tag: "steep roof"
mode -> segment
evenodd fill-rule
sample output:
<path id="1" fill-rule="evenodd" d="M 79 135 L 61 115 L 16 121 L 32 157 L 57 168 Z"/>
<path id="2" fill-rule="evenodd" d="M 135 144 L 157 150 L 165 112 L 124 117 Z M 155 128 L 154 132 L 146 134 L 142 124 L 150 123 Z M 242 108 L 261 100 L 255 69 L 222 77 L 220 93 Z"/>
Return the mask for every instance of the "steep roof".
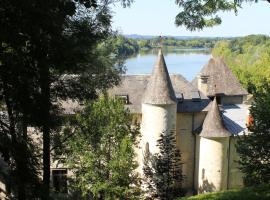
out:
<path id="1" fill-rule="evenodd" d="M 121 83 L 117 86 L 114 87 L 107 92 L 112 96 L 117 95 L 128 95 L 129 99 L 129 104 L 126 105 L 127 109 L 128 107 L 132 113 L 141 113 L 141 108 L 143 96 L 146 90 L 147 84 L 150 79 L 150 75 L 123 75 L 121 78 Z M 183 95 L 183 101 L 180 101 L 177 105 L 177 112 L 196 112 L 205 111 L 210 101 L 206 96 L 201 93 L 200 95 L 201 101 L 194 101 L 192 98 L 192 92 L 199 91 L 194 86 L 181 75 L 177 74 L 178 75 L 170 75 L 171 82 L 175 93 L 178 97 Z"/>
<path id="2" fill-rule="evenodd" d="M 161 49 L 160 48 L 158 55 L 157 61 L 156 62 L 151 76 L 148 82 L 143 98 L 142 103 L 153 104 L 160 104 L 158 105 L 167 104 L 174 104 L 177 102 L 175 94 L 170 78 L 164 58 L 163 54 Z"/>
<path id="3" fill-rule="evenodd" d="M 213 102 L 211 103 L 211 107 L 203 123 L 202 130 L 200 136 L 207 138 L 211 138 L 228 137 L 232 135 L 225 129 L 225 128 L 223 124 L 222 118 L 215 98 Z"/>
<path id="4" fill-rule="evenodd" d="M 200 75 L 204 76 L 208 76 L 207 85 L 207 93 L 204 95 L 211 96 L 215 96 L 215 94 L 222 94 L 230 96 L 237 95 L 247 95 L 248 93 L 242 86 L 229 68 L 224 62 L 225 61 L 221 58 L 211 58 L 207 64 L 203 67 L 200 73 Z M 192 83 L 196 88 L 197 86 L 198 76 L 192 82 Z"/>

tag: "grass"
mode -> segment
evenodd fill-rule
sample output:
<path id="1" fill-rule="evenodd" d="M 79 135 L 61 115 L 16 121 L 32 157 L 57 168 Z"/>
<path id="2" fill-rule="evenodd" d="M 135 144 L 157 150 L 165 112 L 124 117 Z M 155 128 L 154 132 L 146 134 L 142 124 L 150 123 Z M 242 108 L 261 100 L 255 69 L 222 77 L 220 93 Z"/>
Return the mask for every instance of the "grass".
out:
<path id="1" fill-rule="evenodd" d="M 190 197 L 186 197 L 177 199 L 178 200 L 270 200 L 270 185 L 259 185 L 261 186 L 247 187 L 242 189 L 223 191 L 224 192 L 219 192 L 204 194 L 202 194 Z"/>

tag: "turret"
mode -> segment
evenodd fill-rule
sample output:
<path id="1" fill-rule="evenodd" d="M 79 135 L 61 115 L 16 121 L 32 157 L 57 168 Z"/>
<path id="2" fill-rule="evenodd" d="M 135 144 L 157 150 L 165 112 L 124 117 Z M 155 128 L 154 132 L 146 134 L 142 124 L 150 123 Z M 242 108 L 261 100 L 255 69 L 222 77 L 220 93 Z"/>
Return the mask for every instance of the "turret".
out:
<path id="1" fill-rule="evenodd" d="M 170 78 L 164 58 L 162 51 L 163 50 L 159 50 L 158 57 L 153 70 L 151 77 L 150 77 L 143 97 L 142 104 L 142 114 L 141 133 L 142 135 L 140 144 L 139 155 L 138 159 L 140 167 L 138 168 L 142 169 L 143 163 L 143 156 L 146 148 L 146 146 L 150 153 L 156 153 L 159 151 L 156 145 L 161 133 L 167 133 L 175 130 L 176 126 L 176 110 L 177 102 Z"/>
<path id="2" fill-rule="evenodd" d="M 200 134 L 200 145 L 199 166 L 198 189 L 199 193 L 218 191 L 227 189 L 228 185 L 228 171 L 229 143 L 229 139 L 231 135 L 225 128 L 223 124 L 221 114 L 215 98 L 207 115 L 204 121 L 201 133 Z"/>

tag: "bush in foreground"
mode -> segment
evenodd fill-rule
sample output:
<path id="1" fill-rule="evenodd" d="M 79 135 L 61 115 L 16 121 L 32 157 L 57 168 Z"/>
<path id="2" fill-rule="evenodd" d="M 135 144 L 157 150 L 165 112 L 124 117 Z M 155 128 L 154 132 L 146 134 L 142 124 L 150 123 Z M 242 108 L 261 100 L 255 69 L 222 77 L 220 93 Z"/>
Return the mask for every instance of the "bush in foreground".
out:
<path id="1" fill-rule="evenodd" d="M 198 195 L 190 197 L 179 198 L 178 200 L 269 200 L 270 198 L 270 185 L 259 185 L 261 186 L 253 187 L 249 187 L 241 189 L 224 191 L 222 192 L 211 193 Z"/>

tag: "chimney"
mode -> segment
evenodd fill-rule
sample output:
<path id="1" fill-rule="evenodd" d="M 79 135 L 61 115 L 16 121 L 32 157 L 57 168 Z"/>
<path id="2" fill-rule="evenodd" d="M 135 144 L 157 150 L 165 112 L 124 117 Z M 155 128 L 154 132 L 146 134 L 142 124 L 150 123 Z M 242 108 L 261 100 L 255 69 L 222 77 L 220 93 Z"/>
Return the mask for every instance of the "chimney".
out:
<path id="1" fill-rule="evenodd" d="M 200 74 L 197 76 L 198 84 L 198 88 L 203 94 L 207 96 L 208 92 L 208 85 L 209 77 L 208 75 L 204 75 Z"/>

